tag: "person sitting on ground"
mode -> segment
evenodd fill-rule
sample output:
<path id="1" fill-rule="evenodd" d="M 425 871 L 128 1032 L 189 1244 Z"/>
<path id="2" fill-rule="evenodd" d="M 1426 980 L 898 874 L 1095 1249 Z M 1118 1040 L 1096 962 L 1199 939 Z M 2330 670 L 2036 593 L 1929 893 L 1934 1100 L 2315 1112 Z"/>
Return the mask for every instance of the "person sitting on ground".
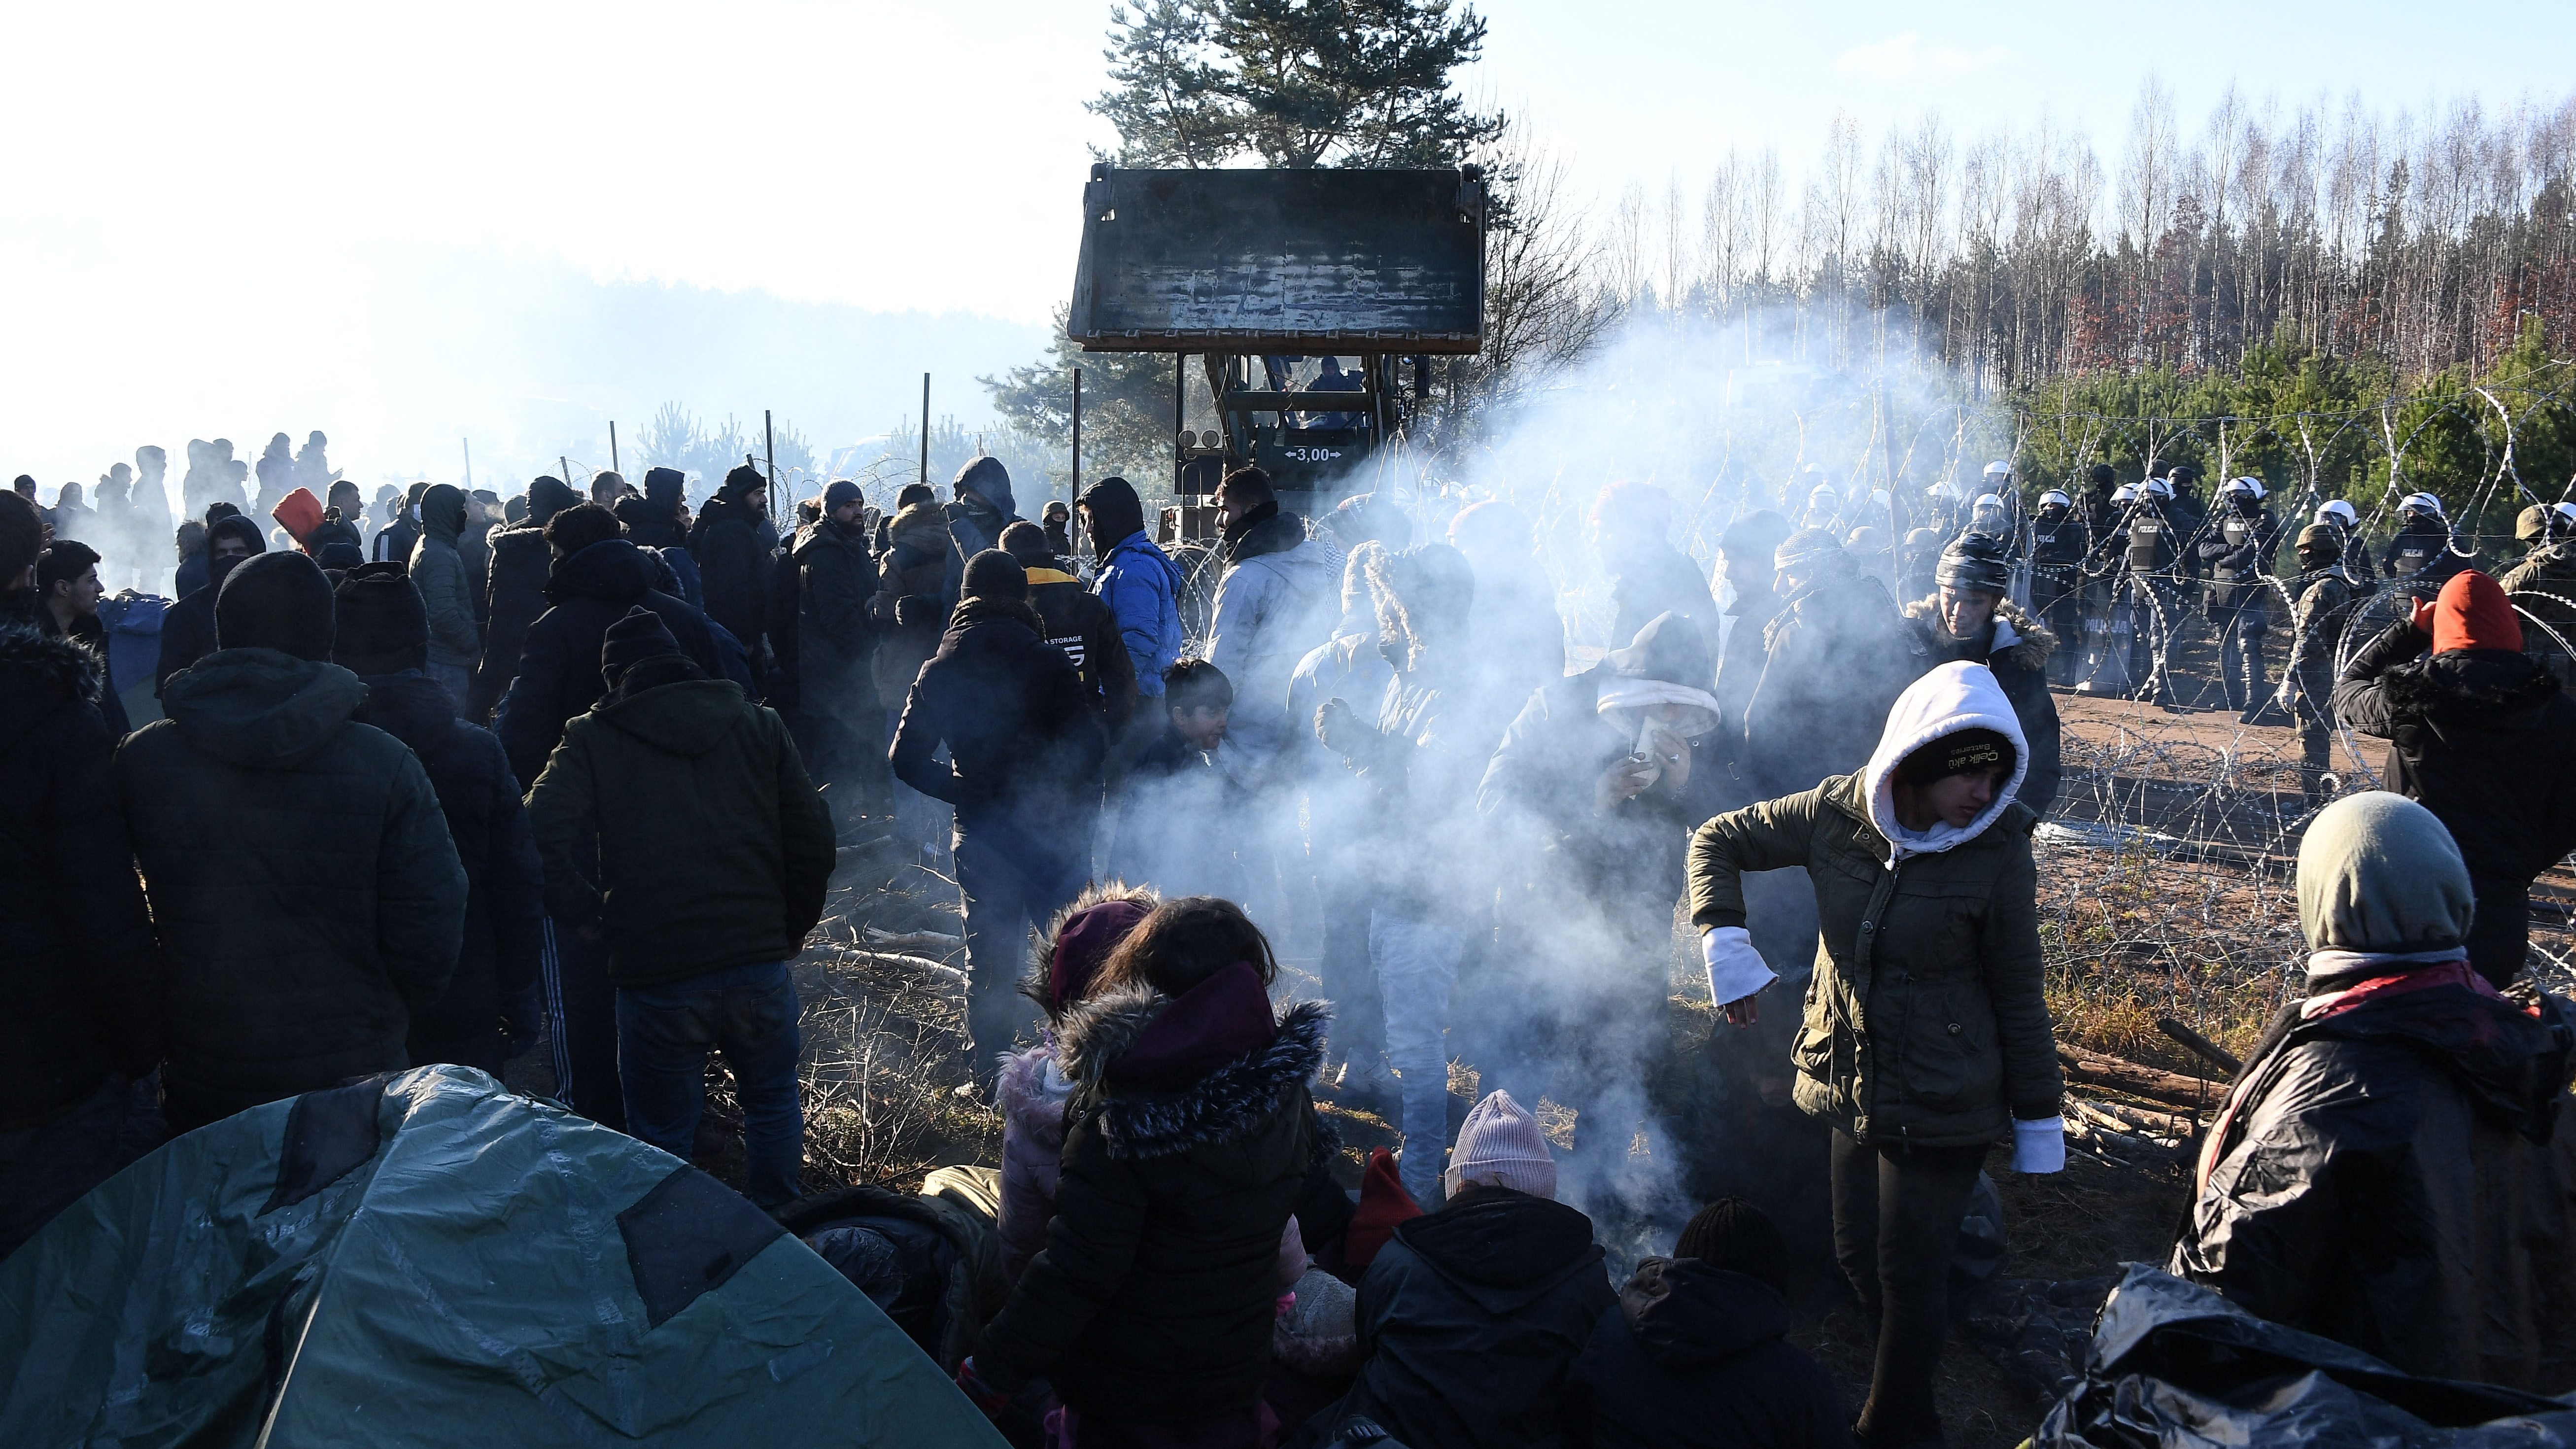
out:
<path id="1" fill-rule="evenodd" d="M 1278 970 L 1267 940 L 1233 903 L 1197 896 L 1162 903 L 1109 955 L 1087 998 L 1060 1025 L 1061 1065 L 1074 1082 L 1048 1245 L 1027 1267 L 958 1380 L 989 1411 L 1043 1374 L 1065 1405 L 1060 1443 L 1246 1445 L 1268 1442 L 1273 1429 L 1260 1396 L 1270 1365 L 1283 1236 L 1314 1171 L 1333 1155 L 1307 1089 L 1322 1056 L 1329 1010 L 1313 1002 L 1274 1015 L 1268 992 Z"/>
<path id="2" fill-rule="evenodd" d="M 2397 795 L 2373 790 L 2334 801 L 2311 822 L 2299 846 L 2295 888 L 2308 955 L 2305 999 L 2284 1005 L 2248 1058 L 2200 1150 L 2197 1199 L 2173 1252 L 2169 1271 L 2208 1286 L 2258 1316 L 2347 1344 L 2417 1376 L 2499 1384 L 2550 1395 L 2576 1388 L 2576 1243 L 2566 1105 L 2576 1021 L 2558 997 L 2504 997 L 2468 959 L 2476 888 L 2462 851 L 2434 813 Z"/>
<path id="3" fill-rule="evenodd" d="M 116 800 L 128 824 L 154 921 L 170 963 L 165 1108 L 173 1132 L 184 1132 L 257 1105 L 408 1065 L 409 1020 L 445 994 L 462 940 L 469 888 L 432 785 L 418 759 L 399 739 L 353 718 L 368 692 L 353 673 L 329 662 L 334 634 L 333 591 L 317 564 L 299 552 L 279 552 L 244 561 L 222 581 L 215 616 L 218 650 L 169 678 L 163 696 L 168 715 L 130 736 L 115 756 Z"/>
<path id="4" fill-rule="evenodd" d="M 455 717 L 454 702 L 427 668 L 432 641 L 425 600 L 400 564 L 360 564 L 336 584 L 333 662 L 360 676 L 368 695 L 353 718 L 386 731 L 410 747 L 430 779 L 466 877 L 468 892 L 464 937 L 448 989 L 435 1004 L 413 1015 L 407 1039 L 412 1064 L 453 1063 L 500 1075 L 509 1055 L 504 1038 L 528 1041 L 536 1035 L 536 980 L 543 948 L 544 878 L 518 785 L 500 743 L 489 731 Z"/>
<path id="5" fill-rule="evenodd" d="M 1987 1150 L 2009 1134 L 2018 1172 L 2057 1172 L 2064 1164 L 2061 1082 L 2044 990 L 2029 812 L 2015 800 L 2030 755 L 2012 706 L 1986 665 L 1952 660 L 1921 676 L 1899 696 L 1865 768 L 1711 819 L 1694 834 L 1689 859 L 1691 915 L 1701 937 L 1713 1000 L 1738 1027 L 1755 1023 L 1756 994 L 1776 978 L 1749 936 L 1743 876 L 1803 866 L 1813 885 L 1823 929 L 1793 1057 L 1795 1105 L 1833 1128 L 1831 1180 L 1836 1254 L 1867 1319 L 1880 1323 L 1871 1392 L 1856 1433 L 1864 1444 L 1919 1444 L 1940 1434 L 1932 1389 L 1948 1321 L 1947 1262 Z"/>
<path id="6" fill-rule="evenodd" d="M 1683 1228 L 1671 1258 L 1644 1258 L 1614 1306 L 1603 1314 L 1573 1372 L 1568 1398 L 1568 1443 L 1581 1449 L 1834 1449 L 1852 1442 L 1841 1399 L 1830 1373 L 1788 1341 L 1791 1252 L 1775 1224 L 1756 1207 L 1740 1198 L 1724 1198 L 1703 1208 Z"/>
<path id="7" fill-rule="evenodd" d="M 2413 617 L 2393 624 L 2351 656 L 2332 694 L 2336 714 L 2355 732 L 2389 740 L 2384 776 L 2391 790 L 2422 803 L 2449 829 L 2468 865 L 2478 906 L 2466 946 L 2470 962 L 2499 989 L 2521 976 L 2528 953 L 2529 889 L 2538 876 L 2576 848 L 2576 705 L 2545 666 L 2522 652 L 2523 634 L 2512 604 L 2486 574 L 2466 568 L 2453 574 L 2432 600 L 2417 603 Z"/>
<path id="8" fill-rule="evenodd" d="M 1310 1420 L 1299 1446 L 1328 1445 L 1364 1418 L 1411 1449 L 1545 1449 L 1565 1442 L 1563 1399 L 1568 1377 L 1600 1318 L 1617 1303 L 1588 1216 L 1555 1200 L 1557 1170 L 1537 1123 L 1506 1091 L 1487 1095 L 1466 1117 L 1444 1176 L 1448 1200 L 1439 1211 L 1401 1223 L 1359 1284 L 1356 1320 L 1364 1364 L 1351 1393 Z"/>
<path id="9" fill-rule="evenodd" d="M 606 631 L 599 668 L 610 692 L 572 722 L 527 797 L 553 916 L 605 947 L 615 999 L 617 1060 L 627 1131 L 687 1162 L 693 1158 L 710 1047 L 722 1052 L 737 1084 L 749 1163 L 746 1194 L 766 1208 L 797 1198 L 804 1139 L 798 1076 L 798 1007 L 789 965 L 820 917 L 836 851 L 832 822 L 778 716 L 687 658 L 657 612 L 638 606 Z"/>
<path id="10" fill-rule="evenodd" d="M 1106 856 L 1114 873 L 1175 893 L 1242 898 L 1250 877 L 1243 857 L 1250 798 L 1226 768 L 1234 690 L 1227 676 L 1206 659 L 1184 658 L 1167 671 L 1159 695 L 1165 727 L 1134 761 L 1121 787 Z"/>
<path id="11" fill-rule="evenodd" d="M 1075 1082 L 1065 1072 L 1052 1035 L 1087 997 L 1103 961 L 1161 901 L 1153 891 L 1113 880 L 1089 887 L 1051 921 L 1039 939 L 1039 967 L 1022 987 L 1046 1015 L 1049 1025 L 1045 1042 L 1004 1057 L 995 1093 L 1004 1123 L 1000 1198 L 996 1222 L 1003 1272 L 1014 1283 L 1045 1244 L 1054 1206 L 1066 1117 Z"/>

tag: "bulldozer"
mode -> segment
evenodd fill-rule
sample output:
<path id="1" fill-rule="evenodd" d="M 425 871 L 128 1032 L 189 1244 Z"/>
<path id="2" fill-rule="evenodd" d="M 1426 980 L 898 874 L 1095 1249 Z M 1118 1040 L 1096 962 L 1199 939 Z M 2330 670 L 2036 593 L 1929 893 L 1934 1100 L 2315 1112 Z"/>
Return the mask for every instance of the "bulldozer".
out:
<path id="1" fill-rule="evenodd" d="M 1067 331 L 1086 352 L 1170 353 L 1173 358 L 1173 497 L 1160 528 L 1166 544 L 1205 545 L 1216 536 L 1214 493 L 1226 470 L 1251 463 L 1269 474 L 1284 511 L 1312 517 L 1370 486 L 1372 458 L 1406 427 L 1399 370 L 1410 360 L 1421 397 L 1431 356 L 1474 355 L 1483 342 L 1485 178 L 1476 166 L 1445 170 L 1276 169 L 1174 170 L 1125 168 L 1095 164 L 1083 192 L 1084 219 Z M 1185 426 L 1188 368 L 1195 357 L 1215 401 L 1220 427 L 1194 433 Z"/>

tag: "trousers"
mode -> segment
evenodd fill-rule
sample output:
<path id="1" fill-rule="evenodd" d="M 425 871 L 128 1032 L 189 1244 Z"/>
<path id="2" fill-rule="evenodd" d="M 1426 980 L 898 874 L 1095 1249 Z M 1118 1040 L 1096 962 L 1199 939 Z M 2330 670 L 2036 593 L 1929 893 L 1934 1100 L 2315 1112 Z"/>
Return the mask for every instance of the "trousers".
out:
<path id="1" fill-rule="evenodd" d="M 952 854 L 963 901 L 963 931 L 969 963 L 966 1016 L 975 1080 L 989 1084 L 998 1069 L 998 1060 L 1035 1009 L 1017 991 L 1029 962 L 1031 936 L 1080 890 L 1082 863 L 1070 860 L 1057 864 L 1034 861 L 1035 849 L 1006 851 L 995 838 L 960 825 L 952 840 Z"/>
<path id="2" fill-rule="evenodd" d="M 1444 927 L 1378 910 L 1370 914 L 1369 959 L 1378 983 L 1384 1020 L 1387 1062 L 1400 1077 L 1400 1180 L 1413 1199 L 1427 1211 L 1438 1205 L 1447 1139 L 1448 1090 L 1445 1042 L 1451 994 L 1466 946 L 1465 937 Z"/>
<path id="3" fill-rule="evenodd" d="M 548 1024 L 558 1097 L 576 1112 L 614 1130 L 625 1130 L 626 1122 L 619 1071 L 614 988 L 609 979 L 606 945 L 584 940 L 573 924 L 548 918 L 540 967 L 540 983 Z"/>
<path id="4" fill-rule="evenodd" d="M 797 1070 L 799 1050 L 798 1002 L 787 964 L 782 961 L 731 967 L 650 988 L 618 988 L 615 1002 L 620 1072 L 631 1135 L 690 1162 L 705 1099 L 705 1071 L 710 1050 L 721 1051 L 732 1073 L 743 1116 L 748 1171 L 746 1196 L 767 1209 L 798 1197 L 804 1132 Z"/>
<path id="5" fill-rule="evenodd" d="M 2474 918 L 2465 946 L 2471 967 L 2500 991 L 2509 986 L 2523 973 L 2528 950 L 2529 880 L 2482 875 L 2471 876 L 2475 907 Z"/>
<path id="6" fill-rule="evenodd" d="M 1947 1278 L 1956 1241 L 1986 1150 L 1983 1146 L 1933 1148 L 1862 1144 L 1838 1129 L 1833 1136 L 1831 1163 L 1835 1253 L 1855 1291 L 1864 1317 L 1878 1321 L 1878 1335 L 1870 1396 L 1857 1424 L 1860 1437 L 1874 1442 L 1907 1443 L 1938 1434 L 1933 1384 L 1947 1324 Z"/>

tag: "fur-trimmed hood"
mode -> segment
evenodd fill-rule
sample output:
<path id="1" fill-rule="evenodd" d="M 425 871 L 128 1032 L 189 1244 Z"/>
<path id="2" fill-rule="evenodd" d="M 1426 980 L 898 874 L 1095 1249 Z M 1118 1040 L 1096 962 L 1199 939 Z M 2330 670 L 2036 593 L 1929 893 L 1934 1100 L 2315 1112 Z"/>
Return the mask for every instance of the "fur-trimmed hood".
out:
<path id="1" fill-rule="evenodd" d="M 1988 662 L 1999 655 L 2021 669 L 2040 672 L 2061 643 L 2058 634 L 2007 598 L 1998 600 L 1995 618 L 1996 635 Z M 1905 617 L 1931 630 L 1940 630 L 1937 593 L 1903 607 Z"/>
<path id="2" fill-rule="evenodd" d="M 2391 707 L 2441 725 L 2464 725 L 2472 728 L 2519 727 L 2561 690 L 2558 679 L 2547 668 L 2523 653 L 2499 650 L 2455 650 L 2392 667 L 2380 677 Z"/>
<path id="3" fill-rule="evenodd" d="M 46 634 L 33 624 L 12 618 L 0 624 L 0 749 L 14 746 L 28 731 L 65 704 L 78 700 L 94 702 L 101 698 L 101 668 L 98 656 L 71 638 Z"/>
<path id="4" fill-rule="evenodd" d="M 1059 1151 L 1063 1142 L 1065 1107 L 1076 1085 L 1059 1070 L 1054 1050 L 1036 1047 L 1003 1056 L 994 1092 L 999 1108 L 1010 1125 L 1028 1134 L 1033 1142 L 1050 1152 Z"/>
<path id="5" fill-rule="evenodd" d="M 1324 1003 L 1297 1003 L 1275 1018 L 1255 971 L 1241 964 L 1219 972 L 1176 1000 L 1143 985 L 1108 992 L 1070 1010 L 1058 1030 L 1060 1070 L 1075 1083 L 1072 1115 L 1095 1113 L 1111 1156 L 1139 1161 L 1242 1141 L 1251 1136 L 1311 1080 L 1323 1057 L 1331 1012 Z"/>

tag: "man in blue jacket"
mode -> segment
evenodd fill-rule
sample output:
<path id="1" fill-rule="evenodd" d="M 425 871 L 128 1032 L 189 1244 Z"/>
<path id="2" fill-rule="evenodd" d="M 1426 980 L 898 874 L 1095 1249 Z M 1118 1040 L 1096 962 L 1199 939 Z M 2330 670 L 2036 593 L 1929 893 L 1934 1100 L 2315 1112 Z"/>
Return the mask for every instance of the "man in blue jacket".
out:
<path id="1" fill-rule="evenodd" d="M 1093 590 L 1112 608 L 1131 658 L 1140 701 L 1137 718 L 1159 724 L 1163 675 L 1177 660 L 1183 643 L 1178 601 L 1183 577 L 1179 568 L 1145 533 L 1141 503 L 1129 482 L 1113 475 L 1085 492 L 1079 504 L 1097 563 Z"/>

